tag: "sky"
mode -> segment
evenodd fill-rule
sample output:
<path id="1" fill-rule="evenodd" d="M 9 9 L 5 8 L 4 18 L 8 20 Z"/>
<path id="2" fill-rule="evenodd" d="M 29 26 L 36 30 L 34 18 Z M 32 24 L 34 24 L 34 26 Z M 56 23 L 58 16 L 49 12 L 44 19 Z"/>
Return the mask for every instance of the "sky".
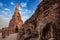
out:
<path id="1" fill-rule="evenodd" d="M 34 13 L 38 5 L 42 0 L 0 0 L 0 28 L 7 27 L 8 27 L 8 26 L 13 14 L 14 14 L 14 10 L 16 5 L 17 2 L 19 6 L 19 10 L 21 17 L 21 18 L 23 21 L 24 22 L 31 17 Z"/>

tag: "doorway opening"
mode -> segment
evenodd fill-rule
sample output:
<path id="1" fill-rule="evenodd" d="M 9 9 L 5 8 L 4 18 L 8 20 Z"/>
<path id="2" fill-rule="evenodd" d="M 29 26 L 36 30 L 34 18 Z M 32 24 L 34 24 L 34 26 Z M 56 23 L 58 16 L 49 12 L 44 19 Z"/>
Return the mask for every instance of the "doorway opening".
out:
<path id="1" fill-rule="evenodd" d="M 49 23 L 47 24 L 46 25 L 43 29 L 42 32 L 42 40 L 47 40 L 51 37 L 50 34 L 50 23 Z"/>
<path id="2" fill-rule="evenodd" d="M 16 26 L 15 31 L 16 34 L 18 31 L 18 26 Z"/>

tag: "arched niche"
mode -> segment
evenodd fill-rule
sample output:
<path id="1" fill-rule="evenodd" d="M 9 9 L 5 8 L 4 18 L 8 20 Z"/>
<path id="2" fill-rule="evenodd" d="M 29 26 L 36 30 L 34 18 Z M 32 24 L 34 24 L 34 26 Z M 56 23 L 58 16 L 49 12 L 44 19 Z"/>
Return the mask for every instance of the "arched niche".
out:
<path id="1" fill-rule="evenodd" d="M 53 23 L 47 23 L 44 27 L 41 32 L 41 40 L 47 40 L 54 39 L 55 35 L 56 36 L 55 34 L 56 30 L 55 32 L 56 28 L 56 25 Z"/>

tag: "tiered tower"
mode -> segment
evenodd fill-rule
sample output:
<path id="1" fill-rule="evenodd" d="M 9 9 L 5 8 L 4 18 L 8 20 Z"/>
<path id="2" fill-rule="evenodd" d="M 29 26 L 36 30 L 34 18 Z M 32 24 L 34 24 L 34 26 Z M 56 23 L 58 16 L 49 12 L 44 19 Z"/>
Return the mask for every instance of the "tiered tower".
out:
<path id="1" fill-rule="evenodd" d="M 23 20 L 22 22 L 21 17 L 19 11 L 18 3 L 16 3 L 16 5 L 14 13 L 11 20 L 10 19 L 9 27 L 9 31 L 10 33 L 14 33 L 18 31 L 18 28 L 19 30 L 21 26 L 22 28 Z"/>

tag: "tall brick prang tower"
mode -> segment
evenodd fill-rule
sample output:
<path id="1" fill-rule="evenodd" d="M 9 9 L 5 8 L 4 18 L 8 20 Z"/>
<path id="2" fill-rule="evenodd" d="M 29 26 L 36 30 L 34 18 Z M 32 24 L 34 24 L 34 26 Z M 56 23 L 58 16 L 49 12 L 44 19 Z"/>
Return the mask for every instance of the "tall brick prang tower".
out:
<path id="1" fill-rule="evenodd" d="M 18 28 L 19 30 L 21 26 L 22 28 L 23 20 L 22 22 L 21 17 L 19 11 L 18 3 L 16 3 L 16 5 L 14 13 L 11 20 L 10 19 L 9 28 L 9 33 L 13 33 L 18 32 Z"/>

